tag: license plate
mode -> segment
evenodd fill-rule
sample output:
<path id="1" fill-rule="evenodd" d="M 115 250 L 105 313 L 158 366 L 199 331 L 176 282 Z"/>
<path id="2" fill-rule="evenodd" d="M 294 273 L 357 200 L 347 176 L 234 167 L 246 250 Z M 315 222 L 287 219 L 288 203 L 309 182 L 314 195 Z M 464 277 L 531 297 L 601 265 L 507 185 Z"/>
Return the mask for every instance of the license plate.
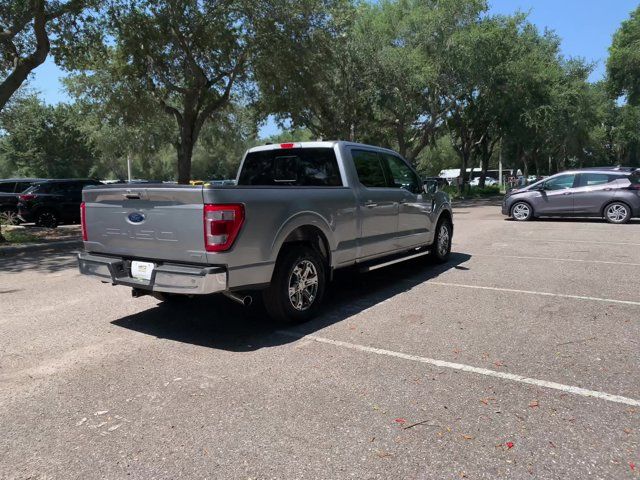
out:
<path id="1" fill-rule="evenodd" d="M 153 263 L 148 262 L 132 261 L 131 266 L 131 276 L 134 278 L 146 280 L 150 280 L 153 271 L 155 266 Z"/>

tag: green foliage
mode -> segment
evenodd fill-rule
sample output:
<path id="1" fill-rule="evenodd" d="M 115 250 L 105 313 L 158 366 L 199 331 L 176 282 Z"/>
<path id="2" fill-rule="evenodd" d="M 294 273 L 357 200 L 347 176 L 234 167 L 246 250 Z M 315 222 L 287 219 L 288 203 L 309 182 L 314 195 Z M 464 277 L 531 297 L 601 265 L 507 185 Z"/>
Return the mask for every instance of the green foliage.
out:
<path id="1" fill-rule="evenodd" d="M 86 177 L 91 175 L 94 162 L 94 153 L 86 136 L 78 126 L 82 121 L 76 106 L 61 104 L 54 106 L 45 105 L 36 96 L 29 96 L 15 102 L 1 113 L 0 122 L 4 135 L 0 140 L 0 172 L 5 175 L 16 175 L 57 178 L 72 177 Z"/>
<path id="2" fill-rule="evenodd" d="M 439 172 L 446 169 L 459 167 L 459 159 L 449 136 L 445 135 L 440 137 L 435 141 L 434 145 L 424 150 L 418 158 L 416 167 L 419 173 L 423 176 L 438 176 Z"/>
<path id="3" fill-rule="evenodd" d="M 100 0 L 0 0 L 0 111 L 4 108 L 9 100 L 26 80 L 31 72 L 45 61 L 51 49 L 58 60 L 62 62 L 69 49 L 81 39 L 86 40 L 88 32 L 95 32 L 95 16 L 91 13 L 102 4 Z"/>
<path id="4" fill-rule="evenodd" d="M 638 105 L 640 101 L 640 5 L 631 14 L 629 19 L 623 22 L 613 38 L 613 42 L 609 50 L 609 57 L 607 63 L 607 68 L 610 92 L 616 97 L 626 95 L 630 103 Z"/>

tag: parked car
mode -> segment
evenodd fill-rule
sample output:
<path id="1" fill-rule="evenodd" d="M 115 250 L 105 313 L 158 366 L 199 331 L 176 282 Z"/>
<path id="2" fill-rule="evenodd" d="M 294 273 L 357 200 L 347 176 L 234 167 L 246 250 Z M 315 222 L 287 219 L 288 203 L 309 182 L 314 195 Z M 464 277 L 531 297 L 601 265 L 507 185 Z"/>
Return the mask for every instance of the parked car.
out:
<path id="1" fill-rule="evenodd" d="M 83 234 L 85 251 L 79 255 L 79 271 L 110 283 L 132 287 L 134 296 L 151 294 L 165 301 L 188 295 L 222 293 L 243 304 L 250 303 L 254 295 L 261 294 L 268 312 L 275 319 L 286 322 L 307 320 L 318 311 L 327 283 L 336 269 L 356 265 L 366 271 L 419 256 L 430 255 L 438 262 L 447 261 L 453 232 L 452 212 L 448 196 L 443 192 L 427 193 L 414 169 L 397 153 L 383 148 L 347 142 L 303 142 L 260 146 L 249 150 L 242 161 L 235 186 L 148 185 L 136 187 L 106 186 L 88 187 L 83 192 Z"/>
<path id="2" fill-rule="evenodd" d="M 34 222 L 38 226 L 54 228 L 63 223 L 80 223 L 80 206 L 82 199 L 82 189 L 87 186 L 103 185 L 99 181 L 88 179 L 63 179 L 61 180 L 48 180 L 40 182 L 34 184 L 18 196 L 18 215 L 22 222 Z"/>
<path id="3" fill-rule="evenodd" d="M 14 178 L 10 179 L 0 179 L 0 224 L 13 225 L 19 223 L 18 212 L 18 195 L 38 181 L 42 181 L 45 179 L 27 178 Z"/>
<path id="4" fill-rule="evenodd" d="M 497 185 L 498 181 L 495 179 L 489 176 L 485 177 L 485 186 L 490 186 Z M 480 177 L 475 177 L 475 178 L 471 180 L 469 184 L 472 186 L 478 186 L 480 181 Z"/>
<path id="5" fill-rule="evenodd" d="M 445 187 L 449 186 L 449 183 L 446 178 L 440 177 L 424 177 L 423 180 L 424 185 L 428 183 L 432 184 L 434 183 L 437 187 L 437 189 L 442 189 Z"/>
<path id="6" fill-rule="evenodd" d="M 608 222 L 618 224 L 627 223 L 631 218 L 640 216 L 640 170 L 632 168 L 610 167 L 566 171 L 552 176 L 525 187 L 509 191 L 503 200 L 502 213 L 518 221 L 526 221 L 536 217 L 551 216 L 598 217 L 605 218 Z"/>

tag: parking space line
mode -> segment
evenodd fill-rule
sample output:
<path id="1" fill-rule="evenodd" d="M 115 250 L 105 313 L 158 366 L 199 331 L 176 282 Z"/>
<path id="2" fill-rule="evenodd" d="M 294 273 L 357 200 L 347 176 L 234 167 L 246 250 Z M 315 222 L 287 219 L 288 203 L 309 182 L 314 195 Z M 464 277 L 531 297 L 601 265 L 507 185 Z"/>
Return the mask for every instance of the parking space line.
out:
<path id="1" fill-rule="evenodd" d="M 510 381 L 543 387 L 585 397 L 596 398 L 607 401 L 631 406 L 640 407 L 640 400 L 593 390 L 523 376 L 505 372 L 501 372 L 473 366 L 413 355 L 331 339 L 313 335 L 303 335 L 292 331 L 284 330 L 277 333 L 298 339 L 304 339 L 358 351 L 402 359 L 445 368 L 488 376 Z"/>
<path id="2" fill-rule="evenodd" d="M 593 301 L 611 303 L 640 306 L 640 301 L 635 301 L 611 299 L 605 298 L 555 293 L 524 290 L 496 287 L 462 284 L 445 282 L 431 281 L 427 281 L 422 284 L 425 285 L 434 285 L 484 290 L 488 290 L 501 292 L 518 293 L 533 295 L 554 297 L 575 299 Z"/>
<path id="3" fill-rule="evenodd" d="M 634 246 L 640 246 L 640 243 L 622 242 L 613 242 L 599 241 L 577 240 L 570 240 L 544 239 L 522 238 L 517 239 L 520 240 L 528 240 L 543 243 L 575 243 L 596 244 L 611 245 Z"/>
<path id="4" fill-rule="evenodd" d="M 574 259 L 551 257 L 520 256 L 512 255 L 479 254 L 469 253 L 473 257 L 481 257 L 504 258 L 516 259 L 533 260 L 545 260 L 566 262 L 587 263 L 603 264 L 627 266 L 640 266 L 640 263 L 621 262 L 592 260 Z"/>

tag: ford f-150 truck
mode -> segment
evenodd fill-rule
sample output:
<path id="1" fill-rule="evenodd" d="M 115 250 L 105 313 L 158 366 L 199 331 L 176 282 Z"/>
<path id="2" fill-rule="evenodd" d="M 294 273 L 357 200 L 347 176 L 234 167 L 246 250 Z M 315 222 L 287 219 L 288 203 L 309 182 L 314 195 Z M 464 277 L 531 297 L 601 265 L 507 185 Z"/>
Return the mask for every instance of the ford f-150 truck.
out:
<path id="1" fill-rule="evenodd" d="M 341 141 L 268 144 L 253 148 L 245 154 L 233 186 L 153 185 L 102 185 L 84 188 L 81 212 L 84 251 L 78 255 L 80 272 L 112 284 L 132 287 L 134 296 L 150 294 L 164 300 L 204 294 L 221 293 L 246 305 L 260 292 L 268 313 L 276 320 L 294 322 L 307 320 L 318 311 L 327 284 L 335 269 L 356 265 L 370 270 L 422 255 L 431 255 L 436 261 L 445 262 L 449 256 L 453 231 L 452 211 L 447 194 L 423 183 L 412 167 L 398 153 L 378 147 Z"/>

